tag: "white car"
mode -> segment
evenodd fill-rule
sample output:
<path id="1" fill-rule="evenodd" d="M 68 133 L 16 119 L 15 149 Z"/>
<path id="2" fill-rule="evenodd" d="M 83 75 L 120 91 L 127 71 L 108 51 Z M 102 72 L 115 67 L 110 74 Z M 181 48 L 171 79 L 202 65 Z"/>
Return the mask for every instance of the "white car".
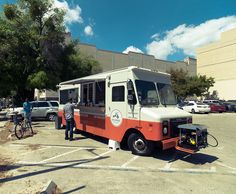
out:
<path id="1" fill-rule="evenodd" d="M 199 102 L 191 101 L 189 101 L 187 105 L 186 103 L 186 105 L 182 107 L 182 109 L 188 112 L 195 113 L 209 113 L 210 111 L 211 110 L 209 105 Z"/>

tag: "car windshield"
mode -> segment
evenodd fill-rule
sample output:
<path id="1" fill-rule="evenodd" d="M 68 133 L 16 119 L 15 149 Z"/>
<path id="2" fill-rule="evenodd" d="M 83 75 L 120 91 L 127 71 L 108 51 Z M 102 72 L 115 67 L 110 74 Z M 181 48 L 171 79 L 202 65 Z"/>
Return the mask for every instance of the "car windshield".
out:
<path id="1" fill-rule="evenodd" d="M 175 96 L 171 87 L 172 86 L 168 84 L 149 82 L 151 81 L 136 80 L 135 82 L 137 90 L 138 98 L 141 105 L 159 105 L 160 103 L 164 105 L 175 105 L 177 104 Z M 158 88 L 158 93 L 157 91 Z M 159 97 L 158 95 L 159 92 Z"/>
<path id="2" fill-rule="evenodd" d="M 160 104 L 157 92 L 156 87 L 154 83 L 154 82 L 145 81 L 141 80 L 137 80 L 135 81 L 138 97 L 138 99 L 141 105 L 158 105 Z"/>
<path id="3" fill-rule="evenodd" d="M 159 83 L 157 83 L 157 87 L 158 87 L 159 94 L 161 101 L 162 104 L 165 105 L 176 105 L 177 103 L 176 98 L 172 89 L 171 85 L 167 84 Z"/>

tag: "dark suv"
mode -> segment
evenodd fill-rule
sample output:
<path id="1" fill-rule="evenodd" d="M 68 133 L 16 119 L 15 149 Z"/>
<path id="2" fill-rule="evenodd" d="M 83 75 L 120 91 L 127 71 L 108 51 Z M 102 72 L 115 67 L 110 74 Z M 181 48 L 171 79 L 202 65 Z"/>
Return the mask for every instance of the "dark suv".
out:
<path id="1" fill-rule="evenodd" d="M 55 116 L 57 115 L 58 107 L 59 105 L 57 101 L 34 101 L 30 102 L 32 106 L 32 112 L 31 114 L 32 118 L 47 118 L 49 120 L 55 120 Z"/>

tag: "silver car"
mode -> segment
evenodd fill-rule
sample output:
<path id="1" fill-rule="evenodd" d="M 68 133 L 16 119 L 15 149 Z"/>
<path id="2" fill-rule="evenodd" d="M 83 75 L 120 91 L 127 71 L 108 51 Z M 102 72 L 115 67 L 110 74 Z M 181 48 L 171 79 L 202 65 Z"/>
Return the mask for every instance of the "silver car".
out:
<path id="1" fill-rule="evenodd" d="M 55 120 L 55 116 L 57 115 L 58 107 L 59 106 L 58 102 L 54 101 L 33 101 L 31 102 L 30 102 L 32 106 L 32 110 L 31 117 L 34 118 L 47 118 L 49 120 Z"/>

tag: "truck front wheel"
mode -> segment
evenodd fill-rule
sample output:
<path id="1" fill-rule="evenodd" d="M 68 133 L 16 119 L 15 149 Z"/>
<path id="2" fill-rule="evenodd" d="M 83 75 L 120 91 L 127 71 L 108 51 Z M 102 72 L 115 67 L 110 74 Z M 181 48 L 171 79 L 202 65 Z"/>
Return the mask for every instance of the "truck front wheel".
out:
<path id="1" fill-rule="evenodd" d="M 128 144 L 129 148 L 133 154 L 138 155 L 144 156 L 146 155 L 150 155 L 152 153 L 153 149 L 153 142 L 149 141 L 144 138 L 142 134 L 136 133 L 132 133 L 128 138 Z"/>

